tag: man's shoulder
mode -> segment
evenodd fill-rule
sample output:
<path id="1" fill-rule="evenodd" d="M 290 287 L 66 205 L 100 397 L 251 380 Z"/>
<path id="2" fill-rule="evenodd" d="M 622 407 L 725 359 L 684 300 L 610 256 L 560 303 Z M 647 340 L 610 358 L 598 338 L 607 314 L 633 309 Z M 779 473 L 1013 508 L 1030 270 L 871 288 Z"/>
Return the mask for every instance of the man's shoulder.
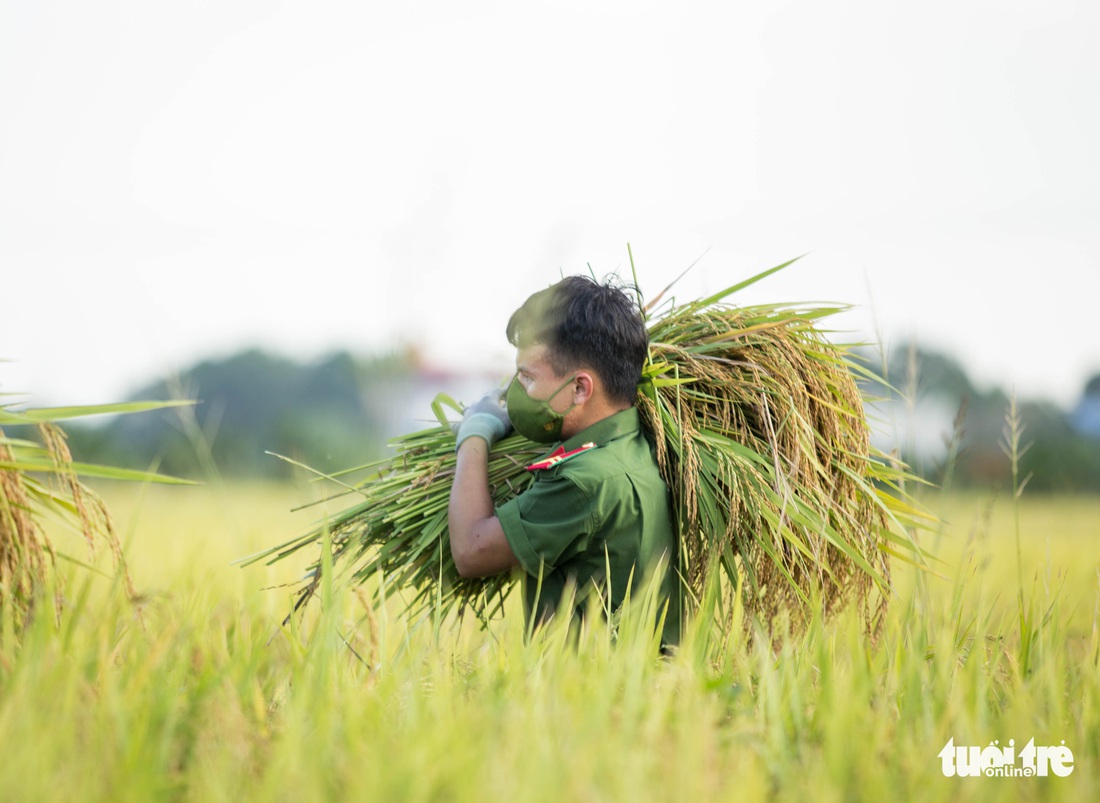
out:
<path id="1" fill-rule="evenodd" d="M 556 476 L 566 478 L 584 488 L 602 484 L 621 478 L 635 484 L 641 483 L 662 482 L 657 463 L 648 441 L 639 430 L 603 444 L 594 446 L 564 462 L 555 469 Z"/>
<path id="2" fill-rule="evenodd" d="M 652 446 L 641 423 L 637 407 L 629 407 L 604 418 L 568 439 L 535 466 L 539 481 L 562 480 L 572 482 L 587 493 L 606 493 L 614 486 L 655 486 L 662 481 Z"/>

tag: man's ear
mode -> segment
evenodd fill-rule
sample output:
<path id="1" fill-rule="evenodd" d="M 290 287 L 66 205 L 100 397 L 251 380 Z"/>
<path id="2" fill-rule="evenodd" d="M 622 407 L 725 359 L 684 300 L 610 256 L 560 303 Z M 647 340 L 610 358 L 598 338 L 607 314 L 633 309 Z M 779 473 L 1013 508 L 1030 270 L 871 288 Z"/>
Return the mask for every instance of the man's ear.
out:
<path id="1" fill-rule="evenodd" d="M 582 371 L 577 373 L 573 385 L 574 392 L 573 399 L 573 404 L 582 404 L 588 401 L 593 397 L 595 390 L 595 381 L 593 376 L 588 372 Z"/>

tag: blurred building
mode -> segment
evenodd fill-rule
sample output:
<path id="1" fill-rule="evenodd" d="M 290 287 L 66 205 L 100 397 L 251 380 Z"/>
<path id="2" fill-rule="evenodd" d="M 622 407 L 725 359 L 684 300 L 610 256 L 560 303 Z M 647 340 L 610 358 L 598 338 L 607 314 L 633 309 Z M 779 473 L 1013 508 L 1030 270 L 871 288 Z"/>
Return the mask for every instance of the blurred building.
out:
<path id="1" fill-rule="evenodd" d="M 1100 441 L 1100 375 L 1096 375 L 1087 382 L 1080 400 L 1070 415 L 1070 424 L 1077 433 Z"/>

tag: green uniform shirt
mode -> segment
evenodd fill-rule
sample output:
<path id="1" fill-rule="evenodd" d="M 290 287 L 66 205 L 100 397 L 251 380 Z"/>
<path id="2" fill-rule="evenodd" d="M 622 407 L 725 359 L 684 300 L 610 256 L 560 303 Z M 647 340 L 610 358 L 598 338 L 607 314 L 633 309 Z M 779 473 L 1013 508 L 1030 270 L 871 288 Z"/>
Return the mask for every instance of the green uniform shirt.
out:
<path id="1" fill-rule="evenodd" d="M 577 615 L 583 615 L 584 598 L 596 583 L 607 600 L 607 581 L 609 576 L 611 609 L 617 610 L 626 595 L 628 581 L 633 589 L 641 588 L 649 573 L 663 558 L 666 569 L 662 589 L 669 604 L 663 636 L 664 644 L 678 644 L 682 603 L 677 568 L 678 556 L 671 520 L 668 488 L 660 475 L 652 447 L 640 428 L 638 412 L 633 406 L 596 423 L 561 444 L 567 453 L 593 442 L 596 447 L 572 456 L 549 469 L 535 470 L 535 480 L 529 489 L 495 509 L 509 544 L 525 573 L 525 599 L 527 615 L 539 618 L 556 611 L 568 582 L 574 581 L 577 592 Z"/>

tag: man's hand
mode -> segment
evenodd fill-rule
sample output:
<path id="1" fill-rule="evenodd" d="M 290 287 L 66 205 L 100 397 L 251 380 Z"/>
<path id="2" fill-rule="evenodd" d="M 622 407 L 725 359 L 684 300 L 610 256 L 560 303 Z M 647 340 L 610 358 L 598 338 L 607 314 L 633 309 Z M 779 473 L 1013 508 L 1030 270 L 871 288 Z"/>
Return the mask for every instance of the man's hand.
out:
<path id="1" fill-rule="evenodd" d="M 463 419 L 456 427 L 456 452 L 466 438 L 477 436 L 484 439 L 490 447 L 498 440 L 507 435 L 512 428 L 506 409 L 504 401 L 505 390 L 499 388 L 490 391 L 475 403 L 465 410 Z"/>

